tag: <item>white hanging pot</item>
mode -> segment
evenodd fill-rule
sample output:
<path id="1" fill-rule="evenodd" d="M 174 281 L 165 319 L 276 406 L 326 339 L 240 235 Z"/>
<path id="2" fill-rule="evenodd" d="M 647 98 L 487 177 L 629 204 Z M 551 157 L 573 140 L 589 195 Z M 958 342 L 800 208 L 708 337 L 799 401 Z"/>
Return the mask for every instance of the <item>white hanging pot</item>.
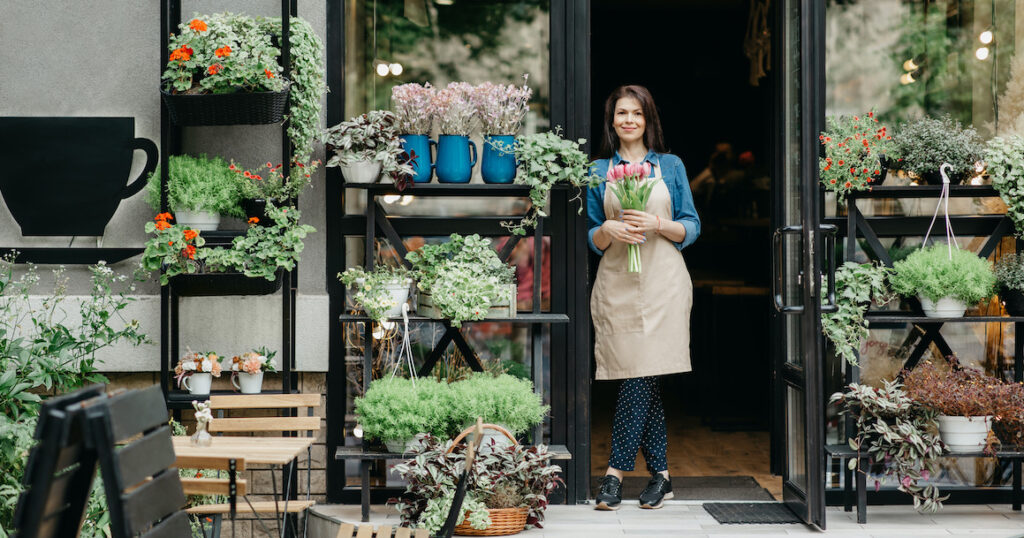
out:
<path id="1" fill-rule="evenodd" d="M 992 415 L 971 417 L 938 415 L 937 419 L 940 436 L 943 442 L 948 446 L 951 451 L 960 452 L 967 452 L 978 451 L 985 447 L 988 433 L 991 428 Z"/>
<path id="2" fill-rule="evenodd" d="M 352 183 L 373 183 L 379 178 L 382 166 L 379 161 L 362 160 L 353 162 L 349 164 L 340 166 L 343 175 L 346 181 Z"/>
<path id="3" fill-rule="evenodd" d="M 919 296 L 925 316 L 932 318 L 957 318 L 963 316 L 967 308 L 966 303 L 951 297 L 945 297 L 936 302 L 929 299 L 923 296 Z"/>
<path id="4" fill-rule="evenodd" d="M 259 394 L 262 388 L 263 374 L 262 371 L 256 374 L 252 374 L 245 372 L 236 372 L 237 375 L 232 377 L 232 383 L 242 394 Z"/>
<path id="5" fill-rule="evenodd" d="M 196 230 L 203 231 L 217 231 L 221 218 L 219 214 L 209 211 L 176 211 L 174 215 L 177 224 Z"/>
<path id="6" fill-rule="evenodd" d="M 411 279 L 403 279 L 403 280 L 385 284 L 385 287 L 391 295 L 394 302 L 395 306 L 390 309 L 387 314 L 388 317 L 398 317 L 402 315 L 402 306 L 408 301 Z"/>
<path id="7" fill-rule="evenodd" d="M 210 393 L 212 381 L 212 374 L 203 372 L 195 372 L 182 379 L 182 385 L 191 394 L 202 395 L 206 395 Z"/>

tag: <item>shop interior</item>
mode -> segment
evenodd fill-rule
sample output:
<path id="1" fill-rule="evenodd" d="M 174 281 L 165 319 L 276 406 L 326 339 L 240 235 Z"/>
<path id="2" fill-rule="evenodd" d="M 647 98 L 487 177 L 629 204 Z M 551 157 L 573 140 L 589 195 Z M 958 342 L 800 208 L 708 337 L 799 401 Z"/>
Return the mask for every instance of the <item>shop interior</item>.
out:
<path id="1" fill-rule="evenodd" d="M 771 128 L 776 71 L 770 66 L 770 38 L 763 38 L 765 27 L 772 28 L 771 8 L 742 0 L 595 0 L 592 5 L 592 135 L 596 152 L 601 144 L 604 101 L 615 86 L 640 83 L 653 93 L 670 151 L 683 160 L 702 222 L 702 237 L 683 254 L 694 284 L 694 305 L 690 320 L 692 372 L 662 377 L 662 394 L 668 422 L 668 458 L 676 499 L 768 500 L 781 497 L 781 479 L 770 474 L 771 355 L 769 346 L 770 290 L 770 212 Z M 591 471 L 593 486 L 604 475 L 610 451 L 611 425 L 619 383 L 615 381 L 595 381 L 592 388 Z M 637 495 L 649 479 L 640 454 L 636 466 L 624 482 L 624 498 Z M 592 256 L 591 275 L 596 274 L 597 256 Z"/>

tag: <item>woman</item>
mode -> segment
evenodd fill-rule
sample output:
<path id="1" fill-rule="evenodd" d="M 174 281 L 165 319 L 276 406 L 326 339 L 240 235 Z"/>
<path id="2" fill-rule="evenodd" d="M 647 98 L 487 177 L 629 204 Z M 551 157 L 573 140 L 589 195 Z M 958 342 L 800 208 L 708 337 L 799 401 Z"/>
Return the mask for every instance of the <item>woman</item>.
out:
<path id="1" fill-rule="evenodd" d="M 622 210 L 617 197 L 603 184 L 588 191 L 589 246 L 602 257 L 590 300 L 595 333 L 596 380 L 622 379 L 613 426 L 612 453 L 597 499 L 597 509 L 616 510 L 620 505 L 622 471 L 633 471 L 637 450 L 641 449 L 652 479 L 639 497 L 641 508 L 657 509 L 672 495 L 666 456 L 666 426 L 657 376 L 689 371 L 689 320 L 692 303 L 692 284 L 680 250 L 694 242 L 700 233 L 700 221 L 695 209 L 684 166 L 677 156 L 666 153 L 660 121 L 650 92 L 640 85 L 618 87 L 609 97 L 605 106 L 604 147 L 610 158 L 597 161 L 595 172 L 605 177 L 609 168 L 622 162 L 651 164 L 654 185 L 645 211 Z M 627 273 L 627 245 L 639 244 L 643 272 Z"/>

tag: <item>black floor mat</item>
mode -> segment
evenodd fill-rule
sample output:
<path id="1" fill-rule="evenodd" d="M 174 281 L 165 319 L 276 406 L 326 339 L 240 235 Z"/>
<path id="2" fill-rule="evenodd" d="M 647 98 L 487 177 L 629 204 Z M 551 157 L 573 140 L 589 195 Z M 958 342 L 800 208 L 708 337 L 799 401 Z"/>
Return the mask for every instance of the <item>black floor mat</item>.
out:
<path id="1" fill-rule="evenodd" d="M 747 476 L 697 476 L 671 477 L 674 496 L 673 500 L 769 501 L 774 500 L 770 493 L 759 485 L 753 477 Z M 623 500 L 636 500 L 650 479 L 646 477 L 626 476 L 623 482 Z M 592 494 L 596 496 L 599 489 L 601 476 L 592 476 L 591 484 L 592 488 Z"/>
<path id="2" fill-rule="evenodd" d="M 793 514 L 783 503 L 775 502 L 768 503 L 704 503 L 703 507 L 719 524 L 773 524 L 804 523 Z"/>

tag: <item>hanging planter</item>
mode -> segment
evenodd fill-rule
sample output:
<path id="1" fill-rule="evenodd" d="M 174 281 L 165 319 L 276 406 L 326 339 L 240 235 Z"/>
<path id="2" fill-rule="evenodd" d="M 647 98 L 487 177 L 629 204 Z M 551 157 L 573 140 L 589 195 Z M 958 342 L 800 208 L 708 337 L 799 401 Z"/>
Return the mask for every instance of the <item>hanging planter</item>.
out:
<path id="1" fill-rule="evenodd" d="M 180 296 L 265 295 L 275 293 L 281 288 L 283 280 L 283 269 L 278 269 L 274 280 L 270 280 L 260 277 L 249 277 L 242 273 L 231 272 L 182 274 L 172 277 L 170 281 L 175 294 Z"/>
<path id="2" fill-rule="evenodd" d="M 179 126 L 209 126 L 274 124 L 282 122 L 288 101 L 290 87 L 286 86 L 283 90 L 274 92 L 241 92 L 222 94 L 180 94 L 168 93 L 165 89 L 161 89 L 162 98 L 167 108 L 172 123 Z"/>

